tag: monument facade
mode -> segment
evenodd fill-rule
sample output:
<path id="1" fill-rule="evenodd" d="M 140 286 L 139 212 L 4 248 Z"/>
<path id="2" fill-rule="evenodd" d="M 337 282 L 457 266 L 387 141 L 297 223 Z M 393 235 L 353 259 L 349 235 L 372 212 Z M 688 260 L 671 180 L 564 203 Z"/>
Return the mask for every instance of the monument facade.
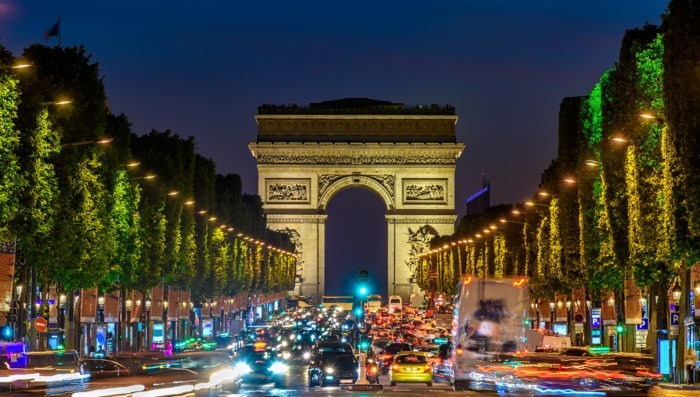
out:
<path id="1" fill-rule="evenodd" d="M 458 118 L 453 107 L 423 106 L 408 108 L 399 103 L 352 98 L 311 104 L 307 107 L 262 105 L 256 116 L 258 128 L 256 141 L 248 145 L 257 162 L 258 174 L 258 187 L 269 229 L 287 232 L 295 244 L 298 261 L 296 294 L 313 296 L 318 300 L 325 292 L 325 239 L 326 207 L 337 193 L 347 188 L 360 187 L 371 190 L 379 196 L 385 205 L 388 237 L 387 262 L 389 295 L 401 295 L 407 303 L 410 293 L 417 292 L 411 276 L 415 265 L 413 253 L 421 253 L 433 236 L 453 233 L 455 221 L 455 165 L 464 148 L 464 144 L 456 142 L 455 127 Z"/>

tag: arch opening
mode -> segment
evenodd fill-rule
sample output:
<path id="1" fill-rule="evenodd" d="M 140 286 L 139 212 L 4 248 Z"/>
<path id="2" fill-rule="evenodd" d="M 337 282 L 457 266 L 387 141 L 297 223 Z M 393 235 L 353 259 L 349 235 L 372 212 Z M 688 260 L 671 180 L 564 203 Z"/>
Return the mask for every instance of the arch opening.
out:
<path id="1" fill-rule="evenodd" d="M 369 293 L 380 294 L 385 298 L 387 293 L 387 248 L 386 207 L 376 192 L 363 186 L 346 186 L 335 193 L 326 209 L 327 218 L 326 222 L 325 255 L 326 270 L 325 275 L 326 295 L 355 295 L 358 279 L 359 268 L 367 268 L 369 272 Z"/>

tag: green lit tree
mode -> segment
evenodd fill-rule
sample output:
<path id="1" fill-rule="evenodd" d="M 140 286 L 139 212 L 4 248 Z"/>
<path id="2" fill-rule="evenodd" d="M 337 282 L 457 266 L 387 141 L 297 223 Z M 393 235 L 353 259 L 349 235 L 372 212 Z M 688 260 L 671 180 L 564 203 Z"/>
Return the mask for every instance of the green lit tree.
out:
<path id="1" fill-rule="evenodd" d="M 19 96 L 17 80 L 13 78 L 8 74 L 0 70 L 0 241 L 7 241 L 14 238 L 10 230 L 10 223 L 15 217 L 20 207 L 20 192 L 25 184 L 21 171 L 18 156 L 20 141 L 20 133 L 15 126 Z M 0 52 L 5 50 L 0 46 Z M 0 61 L 0 66 L 5 62 Z"/>

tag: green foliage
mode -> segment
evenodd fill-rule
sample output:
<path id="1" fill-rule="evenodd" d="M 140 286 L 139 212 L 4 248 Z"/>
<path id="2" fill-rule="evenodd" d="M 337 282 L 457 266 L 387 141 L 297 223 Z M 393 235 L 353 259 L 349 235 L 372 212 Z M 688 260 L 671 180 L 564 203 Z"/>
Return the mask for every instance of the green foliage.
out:
<path id="1" fill-rule="evenodd" d="M 23 177 L 17 181 L 21 184 L 19 211 L 12 225 L 13 231 L 22 243 L 22 250 L 28 263 L 48 263 L 58 256 L 55 250 L 55 246 L 51 244 L 57 217 L 59 198 L 59 182 L 52 161 L 60 149 L 58 133 L 56 132 L 48 119 L 48 111 L 44 108 L 37 113 L 32 123 L 28 125 L 22 137 L 20 152 L 20 161 Z"/>
<path id="2" fill-rule="evenodd" d="M 92 156 L 86 158 L 76 166 L 69 180 L 69 186 L 61 196 L 59 215 L 54 243 L 59 254 L 58 260 L 47 264 L 49 276 L 53 279 L 62 280 L 67 289 L 82 288 L 90 288 L 100 283 L 106 274 L 112 274 L 112 261 L 116 244 L 113 236 L 109 231 L 108 193 L 100 171 L 102 164 L 97 153 L 93 151 Z"/>
<path id="3" fill-rule="evenodd" d="M 10 231 L 10 223 L 14 218 L 20 207 L 20 190 L 27 184 L 21 173 L 17 153 L 20 143 L 20 133 L 15 127 L 15 121 L 17 117 L 17 102 L 19 98 L 19 94 L 16 80 L 0 71 L 0 241 L 7 241 L 13 238 Z"/>
<path id="4" fill-rule="evenodd" d="M 115 181 L 111 196 L 110 216 L 111 222 L 111 231 L 114 235 L 116 244 L 114 262 L 115 268 L 111 269 L 111 273 L 106 281 L 118 281 L 121 286 L 130 290 L 139 286 L 134 283 L 138 278 L 138 274 L 143 271 L 140 261 L 143 255 L 143 226 L 139 210 L 141 188 L 131 179 L 125 170 L 116 170 Z"/>
<path id="5" fill-rule="evenodd" d="M 602 86 L 606 84 L 610 76 L 611 71 L 607 71 L 601 76 L 600 80 L 593 88 L 584 102 L 582 113 L 582 125 L 583 133 L 587 143 L 588 148 L 596 153 L 598 152 L 598 148 L 603 135 L 602 131 L 603 115 L 602 107 L 603 99 Z"/>

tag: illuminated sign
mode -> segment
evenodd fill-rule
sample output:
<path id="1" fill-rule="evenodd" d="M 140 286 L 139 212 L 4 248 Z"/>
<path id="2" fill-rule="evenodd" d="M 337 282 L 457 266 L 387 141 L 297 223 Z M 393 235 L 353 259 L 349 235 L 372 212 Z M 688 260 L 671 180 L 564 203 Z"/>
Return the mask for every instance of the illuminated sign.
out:
<path id="1" fill-rule="evenodd" d="M 594 328 L 600 328 L 601 326 L 601 308 L 592 308 L 591 311 L 591 327 Z"/>

